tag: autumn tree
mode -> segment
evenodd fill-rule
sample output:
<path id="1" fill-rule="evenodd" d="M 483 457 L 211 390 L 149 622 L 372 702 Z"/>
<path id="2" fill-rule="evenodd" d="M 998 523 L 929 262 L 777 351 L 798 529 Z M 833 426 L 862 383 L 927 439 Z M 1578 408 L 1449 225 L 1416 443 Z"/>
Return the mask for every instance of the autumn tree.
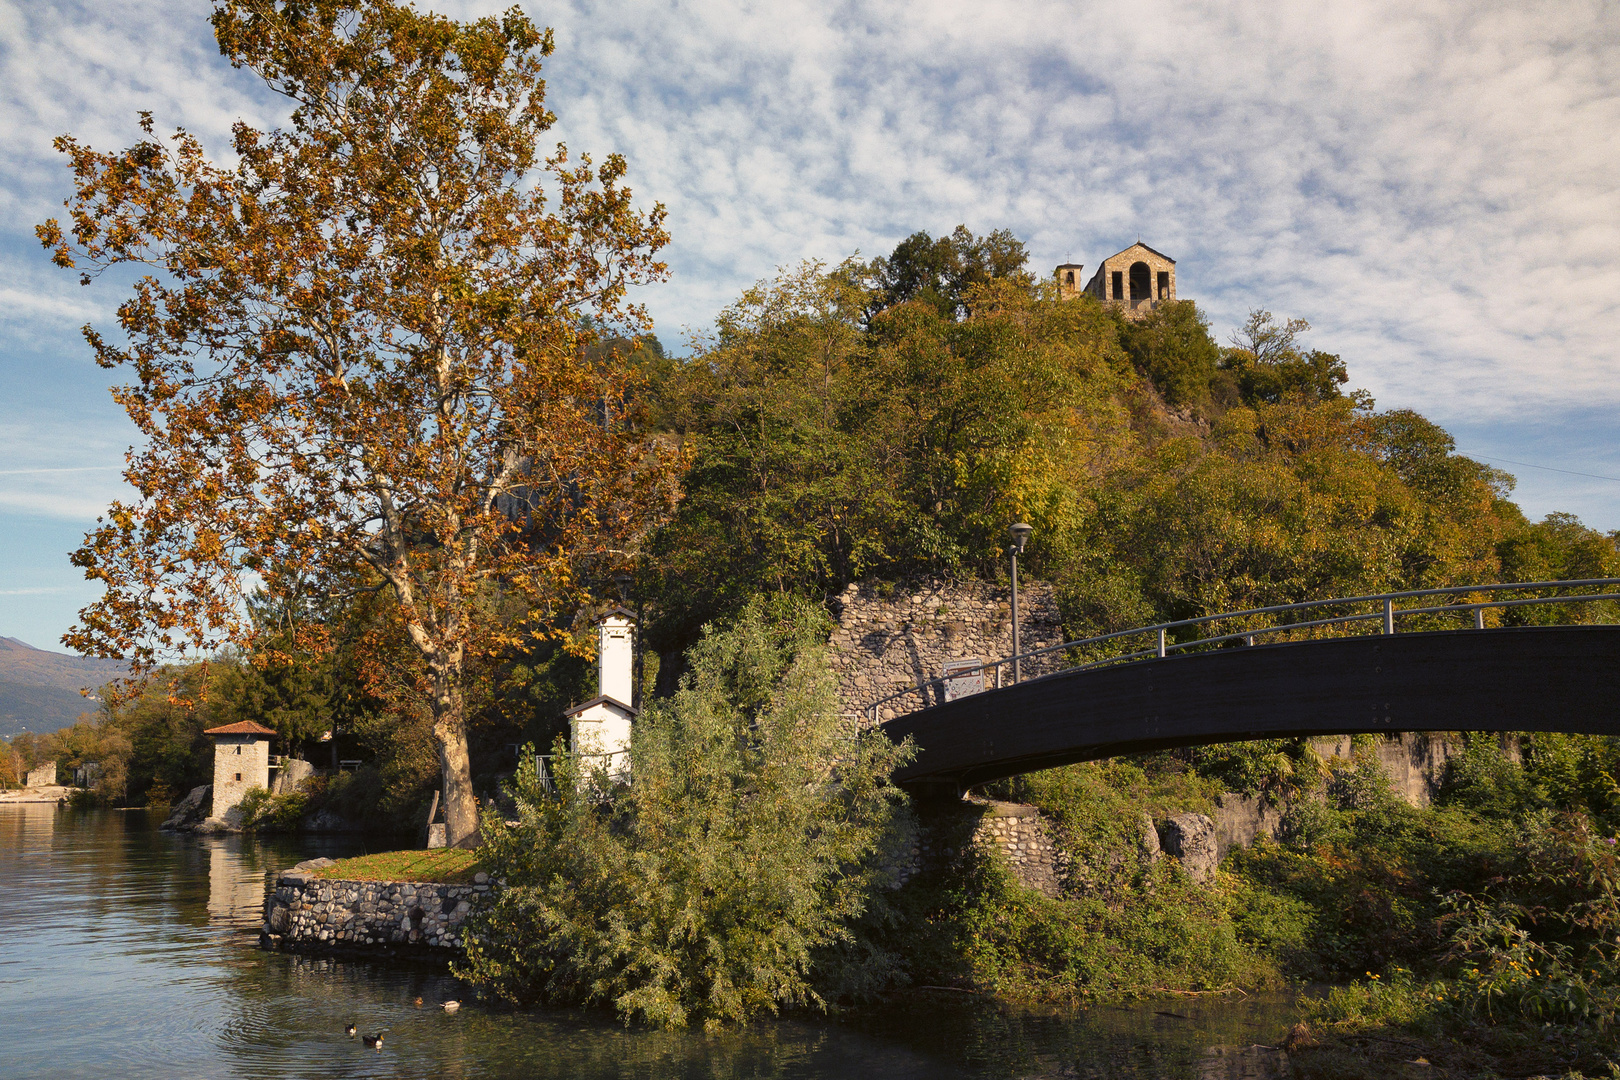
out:
<path id="1" fill-rule="evenodd" d="M 114 504 L 73 558 L 106 591 L 63 640 L 82 651 L 130 657 L 138 665 L 253 638 L 243 595 L 257 585 L 272 598 L 313 582 L 333 595 L 378 587 L 393 597 L 400 633 L 425 667 L 452 844 L 476 838 L 463 681 L 469 658 L 556 631 L 560 613 L 581 599 L 586 561 L 624 559 L 668 492 L 658 455 L 629 434 L 622 409 L 629 369 L 620 354 L 588 351 L 603 327 L 629 338 L 647 322 L 626 287 L 662 278 L 663 210 L 635 211 L 618 154 L 599 164 L 539 145 L 556 118 L 545 107 L 541 69 L 554 41 L 516 9 L 463 24 L 389 0 L 233 0 L 216 4 L 211 20 L 222 54 L 291 102 L 291 126 L 266 131 L 235 124 L 232 165 L 210 163 L 199 140 L 183 130 L 161 140 L 143 113 L 144 140 L 119 153 L 98 152 L 65 135 L 57 141 L 76 177 L 66 228 L 53 219 L 37 230 L 59 266 L 81 269 L 83 282 L 124 263 L 146 270 L 117 312 L 121 341 L 85 328 L 99 364 L 133 373 L 114 393 L 142 433 L 125 474 L 138 496 Z M 320 647 L 321 627 L 308 625 L 303 644 Z"/>

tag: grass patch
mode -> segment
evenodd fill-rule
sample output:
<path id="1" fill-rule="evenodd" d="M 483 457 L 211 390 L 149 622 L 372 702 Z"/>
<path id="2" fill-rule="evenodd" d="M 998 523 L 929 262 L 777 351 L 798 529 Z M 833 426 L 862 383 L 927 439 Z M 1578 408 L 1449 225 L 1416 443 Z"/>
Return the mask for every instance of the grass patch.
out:
<path id="1" fill-rule="evenodd" d="M 370 854 L 341 860 L 313 871 L 313 876 L 324 879 L 368 881 L 394 881 L 451 884 L 469 884 L 482 868 L 476 850 L 443 848 L 428 850 L 407 850 Z"/>

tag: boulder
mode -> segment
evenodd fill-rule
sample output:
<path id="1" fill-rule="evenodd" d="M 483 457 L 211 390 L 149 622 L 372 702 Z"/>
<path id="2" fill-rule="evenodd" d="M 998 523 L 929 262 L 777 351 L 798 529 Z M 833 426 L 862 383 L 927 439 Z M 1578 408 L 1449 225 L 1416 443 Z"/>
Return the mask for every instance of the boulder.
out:
<path id="1" fill-rule="evenodd" d="M 211 804 L 212 785 L 202 785 L 192 789 L 188 795 L 176 805 L 168 818 L 161 824 L 160 829 L 170 831 L 180 831 L 189 829 L 194 827 L 206 818 Z"/>
<path id="2" fill-rule="evenodd" d="M 308 761 L 287 757 L 282 760 L 272 787 L 272 794 L 279 795 L 296 791 L 300 783 L 315 774 L 314 767 Z"/>
<path id="3" fill-rule="evenodd" d="M 1178 859 L 1192 879 L 1199 882 L 1210 881 L 1219 860 L 1216 830 L 1213 822 L 1206 814 L 1186 813 L 1169 818 L 1159 829 L 1159 835 L 1164 852 Z"/>

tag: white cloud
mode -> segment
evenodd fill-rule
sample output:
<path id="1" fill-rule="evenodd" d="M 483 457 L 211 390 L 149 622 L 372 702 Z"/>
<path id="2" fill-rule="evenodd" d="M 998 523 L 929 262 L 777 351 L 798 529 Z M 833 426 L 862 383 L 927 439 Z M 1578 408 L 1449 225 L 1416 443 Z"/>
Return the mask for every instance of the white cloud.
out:
<path id="1" fill-rule="evenodd" d="M 1070 256 L 1091 266 L 1138 235 L 1179 259 L 1181 289 L 1209 309 L 1223 335 L 1252 305 L 1312 320 L 1312 344 L 1341 353 L 1384 406 L 1412 406 L 1467 432 L 1477 450 L 1600 473 L 1620 470 L 1607 411 L 1620 404 L 1620 181 L 1620 24 L 1606 0 L 1531 4 L 1466 0 L 1227 3 L 1139 0 L 1128 8 L 1076 0 L 900 0 L 855 4 L 689 0 L 629 4 L 574 0 L 529 10 L 559 33 L 548 77 L 560 135 L 575 152 L 625 152 L 638 195 L 670 207 L 672 282 L 644 292 L 667 342 L 708 320 L 746 284 L 803 258 L 883 253 L 910 231 L 1008 227 L 1027 241 L 1038 271 Z M 232 119 L 271 124 L 283 106 L 216 55 L 202 2 L 0 3 L 5 168 L 0 174 L 8 316 L 35 348 L 55 335 L 64 354 L 83 355 L 70 326 L 117 303 L 116 289 L 76 290 L 32 248 L 31 225 L 58 206 L 68 180 L 49 139 L 64 130 L 109 148 L 133 140 L 135 110 L 153 109 L 161 130 L 183 123 L 221 154 Z M 1620 526 L 1620 499 L 1561 486 L 1603 513 Z M 431 5 L 458 17 L 501 10 L 510 0 Z M 1545 436 L 1578 424 L 1591 438 Z"/>
<path id="2" fill-rule="evenodd" d="M 0 507 L 10 512 L 63 520 L 90 522 L 107 510 L 110 500 L 100 499 L 89 493 L 28 490 L 21 491 L 0 489 Z"/>

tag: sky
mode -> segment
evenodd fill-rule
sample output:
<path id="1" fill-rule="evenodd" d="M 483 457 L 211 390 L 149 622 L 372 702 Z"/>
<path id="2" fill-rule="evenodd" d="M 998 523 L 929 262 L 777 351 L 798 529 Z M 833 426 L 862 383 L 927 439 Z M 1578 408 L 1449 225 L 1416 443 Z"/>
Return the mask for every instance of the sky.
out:
<path id="1" fill-rule="evenodd" d="M 748 285 L 802 260 L 883 254 L 911 232 L 1009 229 L 1026 243 L 1036 272 L 1070 260 L 1091 268 L 1138 238 L 1177 259 L 1178 295 L 1198 301 L 1222 340 L 1255 308 L 1310 321 L 1307 345 L 1339 354 L 1381 408 L 1414 408 L 1453 432 L 1460 450 L 1515 474 L 1517 501 L 1532 518 L 1563 510 L 1604 531 L 1620 527 L 1620 7 L 1614 0 L 1204 3 L 1138 0 L 1129 5 L 1023 0 L 844 2 L 578 2 L 523 6 L 557 34 L 547 85 L 558 137 L 575 152 L 624 153 L 640 204 L 668 207 L 670 281 L 641 292 L 665 344 L 677 348 Z M 284 105 L 219 56 L 206 23 L 210 4 L 196 0 L 0 1 L 0 420 L 0 633 L 51 649 L 95 592 L 66 557 L 120 488 L 119 467 L 136 433 L 107 394 L 117 374 L 96 368 L 78 331 L 86 322 L 106 326 L 126 286 L 108 279 L 86 288 L 43 256 L 32 227 L 60 211 L 70 177 L 50 141 L 64 132 L 103 150 L 136 142 L 138 110 L 152 110 L 160 131 L 185 126 L 222 159 L 231 123 L 282 124 Z M 459 19 L 501 10 L 505 3 L 421 3 Z"/>

